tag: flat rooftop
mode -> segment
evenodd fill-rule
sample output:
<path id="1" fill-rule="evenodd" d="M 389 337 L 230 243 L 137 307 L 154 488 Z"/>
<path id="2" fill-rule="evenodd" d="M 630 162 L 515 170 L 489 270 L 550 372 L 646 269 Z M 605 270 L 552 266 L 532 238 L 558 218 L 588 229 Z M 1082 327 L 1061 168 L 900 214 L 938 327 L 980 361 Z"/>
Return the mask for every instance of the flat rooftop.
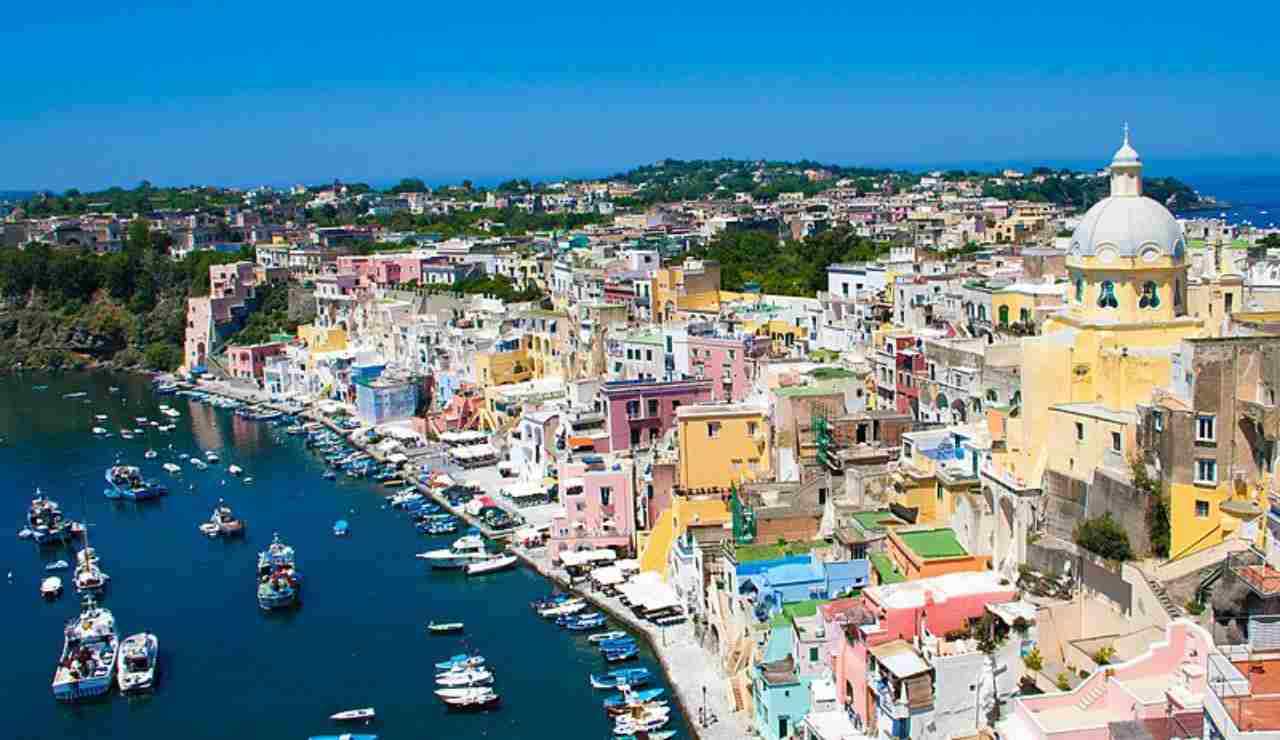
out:
<path id="1" fill-rule="evenodd" d="M 897 533 L 900 539 L 917 554 L 926 560 L 964 556 L 968 554 L 967 550 L 960 544 L 953 530 L 946 528 L 938 529 L 906 531 Z"/>

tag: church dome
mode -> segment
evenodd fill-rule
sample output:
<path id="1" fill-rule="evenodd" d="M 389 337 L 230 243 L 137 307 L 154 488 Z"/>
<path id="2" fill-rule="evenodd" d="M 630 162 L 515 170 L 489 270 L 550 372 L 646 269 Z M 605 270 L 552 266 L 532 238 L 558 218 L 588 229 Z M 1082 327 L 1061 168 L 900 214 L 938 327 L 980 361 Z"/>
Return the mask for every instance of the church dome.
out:
<path id="1" fill-rule="evenodd" d="M 1112 194 L 1089 209 L 1073 233 L 1069 253 L 1074 256 L 1095 257 L 1105 263 L 1117 258 L 1140 258 L 1152 263 L 1162 257 L 1170 257 L 1181 262 L 1186 251 L 1182 227 L 1164 205 L 1142 195 L 1142 163 L 1139 154 L 1130 144 L 1127 125 L 1123 144 L 1113 157 L 1110 169 Z"/>

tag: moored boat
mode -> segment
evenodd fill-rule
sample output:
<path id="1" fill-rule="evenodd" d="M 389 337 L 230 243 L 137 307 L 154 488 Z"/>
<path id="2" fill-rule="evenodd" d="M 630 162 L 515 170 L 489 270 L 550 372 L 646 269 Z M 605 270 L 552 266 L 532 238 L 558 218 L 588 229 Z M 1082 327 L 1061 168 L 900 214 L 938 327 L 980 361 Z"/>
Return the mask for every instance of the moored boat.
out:
<path id="1" fill-rule="evenodd" d="M 234 516 L 230 507 L 225 504 L 224 500 L 219 499 L 218 505 L 214 509 L 210 519 L 199 526 L 200 531 L 210 537 L 235 537 L 244 535 L 245 525 L 243 521 Z"/>
<path id="2" fill-rule="evenodd" d="M 117 682 L 121 692 L 142 691 L 153 687 L 158 663 L 158 638 L 152 633 L 140 633 L 127 637 L 120 645 L 117 669 Z"/>
<path id="3" fill-rule="evenodd" d="M 499 695 L 490 687 L 471 687 L 469 688 L 458 688 L 436 689 L 435 694 L 450 707 L 461 709 L 475 709 L 484 708 L 496 705 L 499 701 Z"/>
<path id="4" fill-rule="evenodd" d="M 598 633 L 588 636 L 588 641 L 594 643 L 598 643 L 627 638 L 628 634 L 625 631 L 616 630 Z"/>
<path id="5" fill-rule="evenodd" d="M 483 539 L 478 535 L 466 535 L 455 541 L 449 548 L 420 553 L 416 557 L 427 560 L 431 567 L 437 569 L 460 569 L 469 563 L 487 559 L 491 556 L 485 551 L 485 545 Z"/>
<path id="6" fill-rule="evenodd" d="M 63 591 L 63 583 L 61 578 L 56 576 L 52 576 L 44 578 L 39 589 L 42 597 L 49 600 L 54 600 L 60 597 Z"/>
<path id="7" fill-rule="evenodd" d="M 98 605 L 90 595 L 83 600 L 80 614 L 68 621 L 64 629 L 64 647 L 56 669 L 51 686 L 54 697 L 61 701 L 72 701 L 107 693 L 113 681 L 119 640 L 112 612 Z"/>
<path id="8" fill-rule="evenodd" d="M 349 532 L 349 523 L 345 520 L 337 520 L 334 525 L 333 532 L 335 536 L 346 536 Z"/>
<path id="9" fill-rule="evenodd" d="M 468 563 L 465 568 L 467 575 L 480 575 L 504 570 L 513 566 L 518 562 L 518 558 L 512 554 L 505 556 L 498 556 L 476 562 Z"/>
<path id="10" fill-rule="evenodd" d="M 642 667 L 613 670 L 602 674 L 590 674 L 590 682 L 592 687 L 598 689 L 616 689 L 622 686 L 636 687 L 647 683 L 650 677 L 650 670 Z"/>
<path id="11" fill-rule="evenodd" d="M 454 622 L 438 623 L 431 621 L 427 626 L 428 631 L 437 634 L 457 633 L 463 631 L 464 627 L 464 622 Z"/>
<path id="12" fill-rule="evenodd" d="M 447 671 L 436 675 L 436 684 L 443 687 L 453 687 L 453 688 L 478 686 L 492 684 L 494 678 L 492 672 L 482 667 L 478 667 L 455 671 Z"/>
<path id="13" fill-rule="evenodd" d="M 155 482 L 144 479 L 140 470 L 137 466 L 121 465 L 113 465 L 106 470 L 105 477 L 108 487 L 103 494 L 110 499 L 120 499 L 140 501 L 158 497 L 168 491 L 165 487 Z"/>
<path id="14" fill-rule="evenodd" d="M 66 542 L 76 533 L 76 524 L 64 518 L 58 503 L 42 495 L 38 488 L 29 506 L 27 516 L 27 526 L 23 531 L 29 538 L 42 545 L 53 542 Z"/>
<path id="15" fill-rule="evenodd" d="M 435 664 L 435 668 L 443 671 L 456 670 L 464 670 L 468 668 L 473 668 L 484 664 L 485 660 L 484 656 L 476 655 L 460 654 Z"/>
<path id="16" fill-rule="evenodd" d="M 300 591 L 300 578 L 296 570 L 293 548 L 284 544 L 276 534 L 267 550 L 259 554 L 258 566 L 259 582 L 257 594 L 259 606 L 265 610 L 281 609 L 296 605 L 299 601 Z"/>
<path id="17" fill-rule="evenodd" d="M 370 707 L 342 711 L 330 715 L 330 719 L 334 721 L 352 721 L 372 719 L 376 716 L 375 708 Z"/>

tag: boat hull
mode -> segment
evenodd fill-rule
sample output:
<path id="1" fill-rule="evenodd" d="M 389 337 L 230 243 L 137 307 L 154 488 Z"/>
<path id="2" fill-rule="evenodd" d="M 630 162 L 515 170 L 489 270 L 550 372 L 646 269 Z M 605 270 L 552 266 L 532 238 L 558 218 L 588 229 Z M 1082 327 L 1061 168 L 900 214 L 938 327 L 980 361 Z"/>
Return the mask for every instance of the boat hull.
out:
<path id="1" fill-rule="evenodd" d="M 71 702 L 104 695 L 110 690 L 114 678 L 112 670 L 105 676 L 61 683 L 52 686 L 53 695 L 58 701 Z"/>

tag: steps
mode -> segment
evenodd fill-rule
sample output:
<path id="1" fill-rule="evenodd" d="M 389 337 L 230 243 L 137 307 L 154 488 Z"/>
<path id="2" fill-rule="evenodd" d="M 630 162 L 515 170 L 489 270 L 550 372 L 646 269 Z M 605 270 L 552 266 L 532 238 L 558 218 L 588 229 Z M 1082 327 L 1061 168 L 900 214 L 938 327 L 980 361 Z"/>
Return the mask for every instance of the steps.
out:
<path id="1" fill-rule="evenodd" d="M 1151 578 L 1144 573 L 1143 576 L 1151 589 L 1157 600 L 1170 619 L 1176 619 L 1182 616 L 1182 611 L 1172 600 L 1159 582 Z"/>
<path id="2" fill-rule="evenodd" d="M 1106 693 L 1105 680 L 1097 680 L 1092 689 L 1077 702 L 1076 707 L 1082 711 L 1086 711 L 1100 698 Z"/>

